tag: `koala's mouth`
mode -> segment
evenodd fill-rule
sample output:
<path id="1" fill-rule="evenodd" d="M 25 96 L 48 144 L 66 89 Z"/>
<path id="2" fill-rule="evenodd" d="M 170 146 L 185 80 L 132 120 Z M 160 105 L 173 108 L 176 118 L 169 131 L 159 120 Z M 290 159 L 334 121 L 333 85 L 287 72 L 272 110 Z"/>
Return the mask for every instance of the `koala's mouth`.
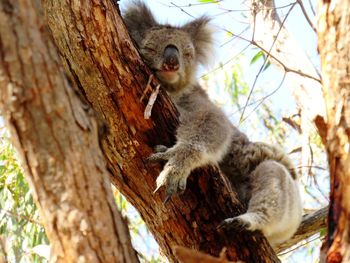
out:
<path id="1" fill-rule="evenodd" d="M 178 70 L 157 70 L 157 76 L 161 79 L 159 80 L 164 81 L 168 83 L 172 83 L 176 82 L 179 78 Z"/>

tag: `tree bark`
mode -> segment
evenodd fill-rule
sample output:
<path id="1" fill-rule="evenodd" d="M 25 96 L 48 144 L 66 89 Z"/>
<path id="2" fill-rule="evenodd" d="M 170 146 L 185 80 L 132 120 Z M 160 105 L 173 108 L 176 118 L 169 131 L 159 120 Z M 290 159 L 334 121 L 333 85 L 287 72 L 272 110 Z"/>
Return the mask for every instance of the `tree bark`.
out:
<path id="1" fill-rule="evenodd" d="M 63 59 L 63 63 L 91 107 L 104 118 L 111 131 L 103 143 L 104 152 L 112 177 L 112 181 L 116 186 L 138 210 L 166 256 L 172 262 L 177 261 L 172 247 L 176 245 L 197 249 L 218 256 L 223 247 L 227 247 L 227 255 L 230 260 L 242 260 L 248 262 L 275 262 L 279 260 L 260 233 L 220 233 L 216 229 L 221 220 L 238 214 L 243 211 L 227 181 L 222 177 L 215 168 L 209 168 L 195 172 L 189 179 L 188 188 L 182 196 L 173 198 L 167 205 L 163 205 L 164 191 L 152 195 L 155 185 L 155 179 L 160 171 L 160 166 L 149 165 L 143 160 L 151 154 L 153 146 L 157 144 L 172 145 L 174 141 L 174 133 L 178 122 L 176 111 L 162 90 L 154 106 L 151 120 L 144 119 L 143 114 L 146 103 L 139 101 L 151 72 L 144 65 L 131 41 L 113 2 L 105 0 L 83 1 L 65 1 L 43 0 L 47 20 L 56 44 Z"/>
<path id="2" fill-rule="evenodd" d="M 37 1 L 14 1 L 1 0 L 0 5 L 0 109 L 6 120 L 7 126 L 10 130 L 12 139 L 22 160 L 25 174 L 35 198 L 48 236 L 52 245 L 51 262 L 138 262 L 136 254 L 132 247 L 127 226 L 116 207 L 110 187 L 107 170 L 99 147 L 96 122 L 83 110 L 82 105 L 67 81 L 56 50 L 42 18 L 43 14 L 38 12 L 40 5 Z"/>
<path id="3" fill-rule="evenodd" d="M 350 3 L 346 0 L 322 0 L 318 2 L 319 10 L 319 17 L 318 21 L 319 33 L 319 47 L 321 58 L 323 85 L 323 91 L 326 102 L 327 119 L 324 134 L 330 170 L 331 193 L 330 194 L 330 208 L 328 218 L 328 234 L 322 248 L 324 256 L 323 261 L 330 262 L 350 262 L 350 242 L 349 238 L 350 220 L 350 120 L 350 61 L 349 57 L 350 51 Z"/>

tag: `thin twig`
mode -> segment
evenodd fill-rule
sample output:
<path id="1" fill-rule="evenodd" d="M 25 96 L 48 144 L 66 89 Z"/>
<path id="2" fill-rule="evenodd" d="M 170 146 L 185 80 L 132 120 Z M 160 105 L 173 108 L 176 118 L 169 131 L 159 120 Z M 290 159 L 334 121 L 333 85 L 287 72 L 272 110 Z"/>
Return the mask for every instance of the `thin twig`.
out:
<path id="1" fill-rule="evenodd" d="M 228 64 L 233 60 L 244 52 L 251 44 L 249 44 L 246 46 L 239 52 L 228 60 L 219 66 L 215 68 L 209 72 L 206 73 L 199 77 L 201 78 L 205 77 L 210 74 L 214 73 L 215 71 L 220 69 L 224 67 L 224 66 Z"/>
<path id="2" fill-rule="evenodd" d="M 297 2 L 294 2 L 290 9 L 289 10 L 281 24 L 281 25 L 271 46 L 269 51 L 266 56 L 264 62 L 260 68 L 258 74 L 257 74 L 253 83 L 253 85 L 250 91 L 244 107 L 240 118 L 240 123 L 242 122 L 245 111 L 251 97 L 252 93 L 253 92 L 258 79 L 268 60 L 273 47 L 276 42 L 281 31 L 284 25 L 284 24 L 288 17 L 291 12 L 295 6 Z"/>
<path id="3" fill-rule="evenodd" d="M 306 245 L 319 239 L 321 240 L 325 238 L 322 238 L 324 237 L 318 236 L 313 239 L 308 240 L 307 242 L 303 243 L 302 244 L 291 249 L 285 252 L 277 254 L 279 255 L 277 256 L 282 256 L 290 253 L 304 246 L 306 246 Z"/>
<path id="4" fill-rule="evenodd" d="M 311 168 L 313 168 L 321 170 L 326 171 L 327 169 L 323 167 L 315 165 L 304 165 L 300 166 L 297 166 L 296 169 Z"/>
<path id="5" fill-rule="evenodd" d="M 237 33 L 237 36 L 232 35 L 234 36 L 233 37 L 227 41 L 220 45 L 220 47 L 222 47 L 235 40 L 237 37 L 238 36 L 242 36 L 250 27 L 251 26 L 249 26 L 245 27 L 238 35 Z M 227 31 L 230 35 L 231 33 L 231 32 L 227 30 L 226 33 Z"/>
<path id="6" fill-rule="evenodd" d="M 19 214 L 17 214 L 11 211 L 1 208 L 0 207 L 0 211 L 2 211 L 6 214 L 12 217 L 18 219 L 16 220 L 21 219 L 28 221 L 28 222 L 36 224 L 40 226 L 43 226 L 40 222 L 33 219 L 29 217 Z"/>
<path id="7" fill-rule="evenodd" d="M 254 109 L 240 122 L 243 123 L 254 111 L 255 113 L 255 111 L 267 98 L 271 96 L 280 89 L 285 80 L 286 74 L 286 73 L 285 71 L 282 79 L 279 85 L 278 86 L 273 92 L 262 98 L 258 105 L 254 107 Z"/>
<path id="8" fill-rule="evenodd" d="M 217 0 L 212 2 L 198 3 L 190 3 L 186 5 L 172 6 L 167 5 L 163 3 L 161 3 L 165 6 L 172 7 L 187 8 L 194 6 L 206 5 L 211 4 L 216 4 L 222 2 L 222 0 Z"/>
<path id="9" fill-rule="evenodd" d="M 277 7 L 267 7 L 259 9 L 259 10 L 264 11 L 274 10 L 283 9 L 291 6 L 295 3 L 293 2 L 294 3 L 289 3 L 289 4 Z M 221 7 L 220 8 L 220 9 L 226 11 L 226 13 L 235 12 L 251 12 L 251 9 L 229 9 Z M 223 14 L 222 12 L 221 14 Z"/>
<path id="10" fill-rule="evenodd" d="M 301 0 L 296 0 L 299 5 L 300 6 L 303 13 L 307 21 L 311 27 L 314 31 L 316 34 L 317 32 L 317 31 L 316 27 L 315 27 L 307 13 L 307 12 L 303 3 Z"/>
<path id="11" fill-rule="evenodd" d="M 171 2 L 171 6 L 172 4 L 173 6 L 178 8 L 183 12 L 193 18 L 194 18 L 196 17 L 192 15 L 186 11 L 181 7 L 177 5 L 173 2 Z"/>
<path id="12" fill-rule="evenodd" d="M 309 2 L 310 8 L 314 16 L 316 16 L 316 12 L 314 8 L 313 3 L 312 4 L 311 0 L 307 1 Z"/>
<path id="13" fill-rule="evenodd" d="M 320 83 L 322 83 L 322 80 L 313 76 L 302 72 L 302 71 L 289 68 L 273 55 L 270 53 L 269 52 L 269 56 L 281 65 L 286 72 L 289 72 L 297 74 L 303 77 L 309 78 L 316 81 Z M 266 53 L 268 52 L 261 46 L 257 43 L 251 43 L 254 45 L 259 48 Z"/>

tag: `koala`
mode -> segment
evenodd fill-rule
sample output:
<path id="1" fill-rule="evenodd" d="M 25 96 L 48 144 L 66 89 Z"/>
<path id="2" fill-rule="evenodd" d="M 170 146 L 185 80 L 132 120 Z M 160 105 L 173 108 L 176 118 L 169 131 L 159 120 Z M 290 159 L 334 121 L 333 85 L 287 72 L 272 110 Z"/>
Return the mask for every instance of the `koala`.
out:
<path id="1" fill-rule="evenodd" d="M 238 216 L 224 220 L 218 228 L 225 229 L 230 228 L 262 231 L 273 247 L 291 237 L 297 229 L 301 221 L 302 209 L 296 174 L 292 162 L 282 150 L 274 146 L 259 142 L 252 142 L 230 122 L 221 109 L 210 101 L 206 93 L 201 87 L 196 78 L 196 71 L 199 65 L 207 63 L 211 53 L 213 39 L 209 17 L 203 16 L 180 27 L 172 26 L 168 24 L 161 25 L 155 19 L 148 7 L 140 1 L 135 1 L 126 10 L 123 17 L 130 34 L 136 43 L 144 60 L 153 71 L 176 106 L 180 114 L 180 124 L 176 132 L 176 144 L 170 148 L 160 145 L 155 148 L 155 153 L 149 157 L 149 161 L 167 161 L 156 181 L 156 191 L 162 186 L 166 187 L 167 199 L 173 195 L 182 193 L 186 188 L 187 179 L 193 169 L 211 164 L 218 165 L 220 169 L 229 179 L 242 201 L 248 204 L 247 212 Z"/>

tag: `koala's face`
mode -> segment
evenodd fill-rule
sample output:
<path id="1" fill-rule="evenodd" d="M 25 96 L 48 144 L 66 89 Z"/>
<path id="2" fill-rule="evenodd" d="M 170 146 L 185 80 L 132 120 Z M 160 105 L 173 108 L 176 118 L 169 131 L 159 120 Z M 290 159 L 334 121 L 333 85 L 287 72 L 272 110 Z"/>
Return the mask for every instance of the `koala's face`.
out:
<path id="1" fill-rule="evenodd" d="M 171 93 L 179 91 L 188 87 L 195 82 L 196 69 L 198 65 L 206 63 L 208 57 L 211 52 L 212 42 L 212 36 L 210 28 L 208 25 L 209 19 L 206 17 L 201 17 L 190 22 L 181 27 L 174 27 L 167 25 L 161 25 L 157 23 L 151 12 L 145 4 L 137 0 L 134 0 L 132 5 L 126 10 L 123 16 L 131 37 L 135 40 L 146 63 L 152 68 L 166 90 Z"/>
<path id="2" fill-rule="evenodd" d="M 164 86 L 170 93 L 189 83 L 195 78 L 196 62 L 196 51 L 190 35 L 186 32 L 180 29 L 169 27 L 158 27 L 151 30 L 145 34 L 145 36 L 140 45 L 140 51 L 148 66 L 154 70 L 157 76 Z"/>

